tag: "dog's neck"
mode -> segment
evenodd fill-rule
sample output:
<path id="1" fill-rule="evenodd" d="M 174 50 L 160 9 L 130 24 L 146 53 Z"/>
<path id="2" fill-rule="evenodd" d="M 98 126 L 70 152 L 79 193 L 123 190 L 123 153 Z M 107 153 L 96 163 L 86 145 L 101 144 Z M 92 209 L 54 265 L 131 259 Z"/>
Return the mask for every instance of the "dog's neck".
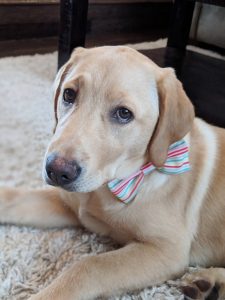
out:
<path id="1" fill-rule="evenodd" d="M 159 168 L 155 167 L 151 162 L 147 163 L 138 170 L 125 179 L 114 179 L 108 183 L 108 187 L 113 194 L 121 201 L 126 204 L 134 200 L 144 180 L 145 176 L 146 176 L 155 171 L 169 175 L 175 175 L 180 174 L 186 172 L 190 170 L 188 146 L 185 140 L 181 140 L 174 143 L 169 147 L 168 154 L 167 158 L 163 166 Z"/>

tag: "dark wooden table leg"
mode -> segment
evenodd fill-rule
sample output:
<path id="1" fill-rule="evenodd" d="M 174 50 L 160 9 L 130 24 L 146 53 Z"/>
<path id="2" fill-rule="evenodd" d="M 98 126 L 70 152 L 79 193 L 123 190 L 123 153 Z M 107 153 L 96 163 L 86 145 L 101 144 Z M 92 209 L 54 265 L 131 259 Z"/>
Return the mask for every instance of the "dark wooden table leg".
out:
<path id="1" fill-rule="evenodd" d="M 165 59 L 165 66 L 169 66 L 175 68 L 178 78 L 181 72 L 183 59 L 185 55 L 186 46 L 188 42 L 190 29 L 191 25 L 192 19 L 195 3 L 195 1 L 181 0 L 175 0 L 171 16 L 171 22 L 169 32 L 166 52 Z"/>
<path id="2" fill-rule="evenodd" d="M 87 21 L 88 4 L 88 0 L 61 0 L 60 5 L 60 25 L 58 53 L 58 69 L 68 60 L 73 49 L 79 46 L 84 46 L 85 44 L 86 25 Z"/>

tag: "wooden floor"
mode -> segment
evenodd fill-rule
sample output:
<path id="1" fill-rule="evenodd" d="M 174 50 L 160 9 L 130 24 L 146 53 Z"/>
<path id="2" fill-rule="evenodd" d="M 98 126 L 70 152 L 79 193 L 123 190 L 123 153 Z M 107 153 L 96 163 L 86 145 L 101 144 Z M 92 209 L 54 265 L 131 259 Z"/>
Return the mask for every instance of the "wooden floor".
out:
<path id="1" fill-rule="evenodd" d="M 38 53 L 40 54 L 52 52 L 58 50 L 58 37 L 47 37 L 45 38 L 28 39 L 14 40 L 10 40 L 0 41 L 0 57 L 11 56 L 26 55 Z M 145 41 L 152 41 L 156 40 L 160 38 L 164 38 L 168 35 L 165 29 L 157 29 L 151 32 L 141 31 L 120 33 L 116 33 L 98 34 L 87 34 L 86 41 L 86 47 L 92 47 L 106 45 L 116 45 L 130 43 L 137 43 Z"/>
<path id="2" fill-rule="evenodd" d="M 35 39 L 30 39 L 12 40 L 0 41 L 0 57 L 14 56 L 25 55 L 33 55 L 37 53 L 40 54 L 49 53 L 57 50 L 58 42 L 58 38 L 56 37 L 51 37 L 47 38 Z"/>
<path id="3" fill-rule="evenodd" d="M 111 1 L 107 0 L 89 0 L 86 34 L 86 46 L 95 46 L 107 44 L 111 45 L 129 43 L 133 43 L 141 41 L 155 40 L 161 37 L 166 37 L 169 24 L 172 2 L 155 2 L 145 0 L 141 1 L 137 1 L 129 0 L 125 1 L 115 0 Z M 60 30 L 60 10 L 59 1 L 53 0 L 51 4 L 46 4 L 50 1 L 32 0 L 33 4 L 27 3 L 20 6 L 21 1 L 17 0 L 13 1 L 15 5 L 2 5 L 0 0 L 0 57 L 7 56 L 52 52 L 57 49 L 58 43 L 57 37 Z M 7 0 L 3 2 L 7 3 Z"/>

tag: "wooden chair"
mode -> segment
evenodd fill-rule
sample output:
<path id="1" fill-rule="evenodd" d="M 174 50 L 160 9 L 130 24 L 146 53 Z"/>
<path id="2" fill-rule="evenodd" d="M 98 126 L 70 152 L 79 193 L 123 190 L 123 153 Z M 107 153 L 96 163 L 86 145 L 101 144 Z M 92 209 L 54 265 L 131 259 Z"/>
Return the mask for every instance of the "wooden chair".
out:
<path id="1" fill-rule="evenodd" d="M 186 48 L 189 38 L 189 36 L 192 20 L 195 4 L 195 2 L 199 2 L 203 3 L 216 5 L 221 6 L 225 6 L 225 0 L 175 0 L 171 17 L 171 22 L 169 32 L 166 52 L 165 59 L 165 66 L 169 66 L 174 67 L 179 78 L 180 77 L 183 62 L 184 60 Z"/>
<path id="2" fill-rule="evenodd" d="M 61 0 L 60 5 L 60 24 L 59 43 L 58 66 L 59 68 L 68 60 L 73 49 L 79 46 L 84 46 L 85 44 L 86 27 L 87 21 L 88 4 L 88 0 Z"/>

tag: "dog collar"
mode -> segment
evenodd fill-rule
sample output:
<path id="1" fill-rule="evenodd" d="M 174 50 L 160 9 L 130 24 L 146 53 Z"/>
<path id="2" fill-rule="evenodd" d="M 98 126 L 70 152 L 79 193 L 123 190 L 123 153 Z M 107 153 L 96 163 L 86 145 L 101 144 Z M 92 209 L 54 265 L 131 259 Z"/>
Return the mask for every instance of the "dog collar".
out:
<path id="1" fill-rule="evenodd" d="M 150 162 L 141 167 L 139 171 L 136 172 L 127 178 L 122 180 L 118 179 L 115 179 L 109 182 L 108 186 L 111 192 L 122 202 L 126 204 L 132 201 L 135 197 L 144 179 L 144 176 L 149 174 L 153 171 L 156 170 L 162 173 L 172 175 L 180 174 L 189 171 L 190 169 L 188 150 L 187 143 L 183 140 L 173 143 L 169 148 L 167 159 L 163 167 L 157 168 Z"/>

